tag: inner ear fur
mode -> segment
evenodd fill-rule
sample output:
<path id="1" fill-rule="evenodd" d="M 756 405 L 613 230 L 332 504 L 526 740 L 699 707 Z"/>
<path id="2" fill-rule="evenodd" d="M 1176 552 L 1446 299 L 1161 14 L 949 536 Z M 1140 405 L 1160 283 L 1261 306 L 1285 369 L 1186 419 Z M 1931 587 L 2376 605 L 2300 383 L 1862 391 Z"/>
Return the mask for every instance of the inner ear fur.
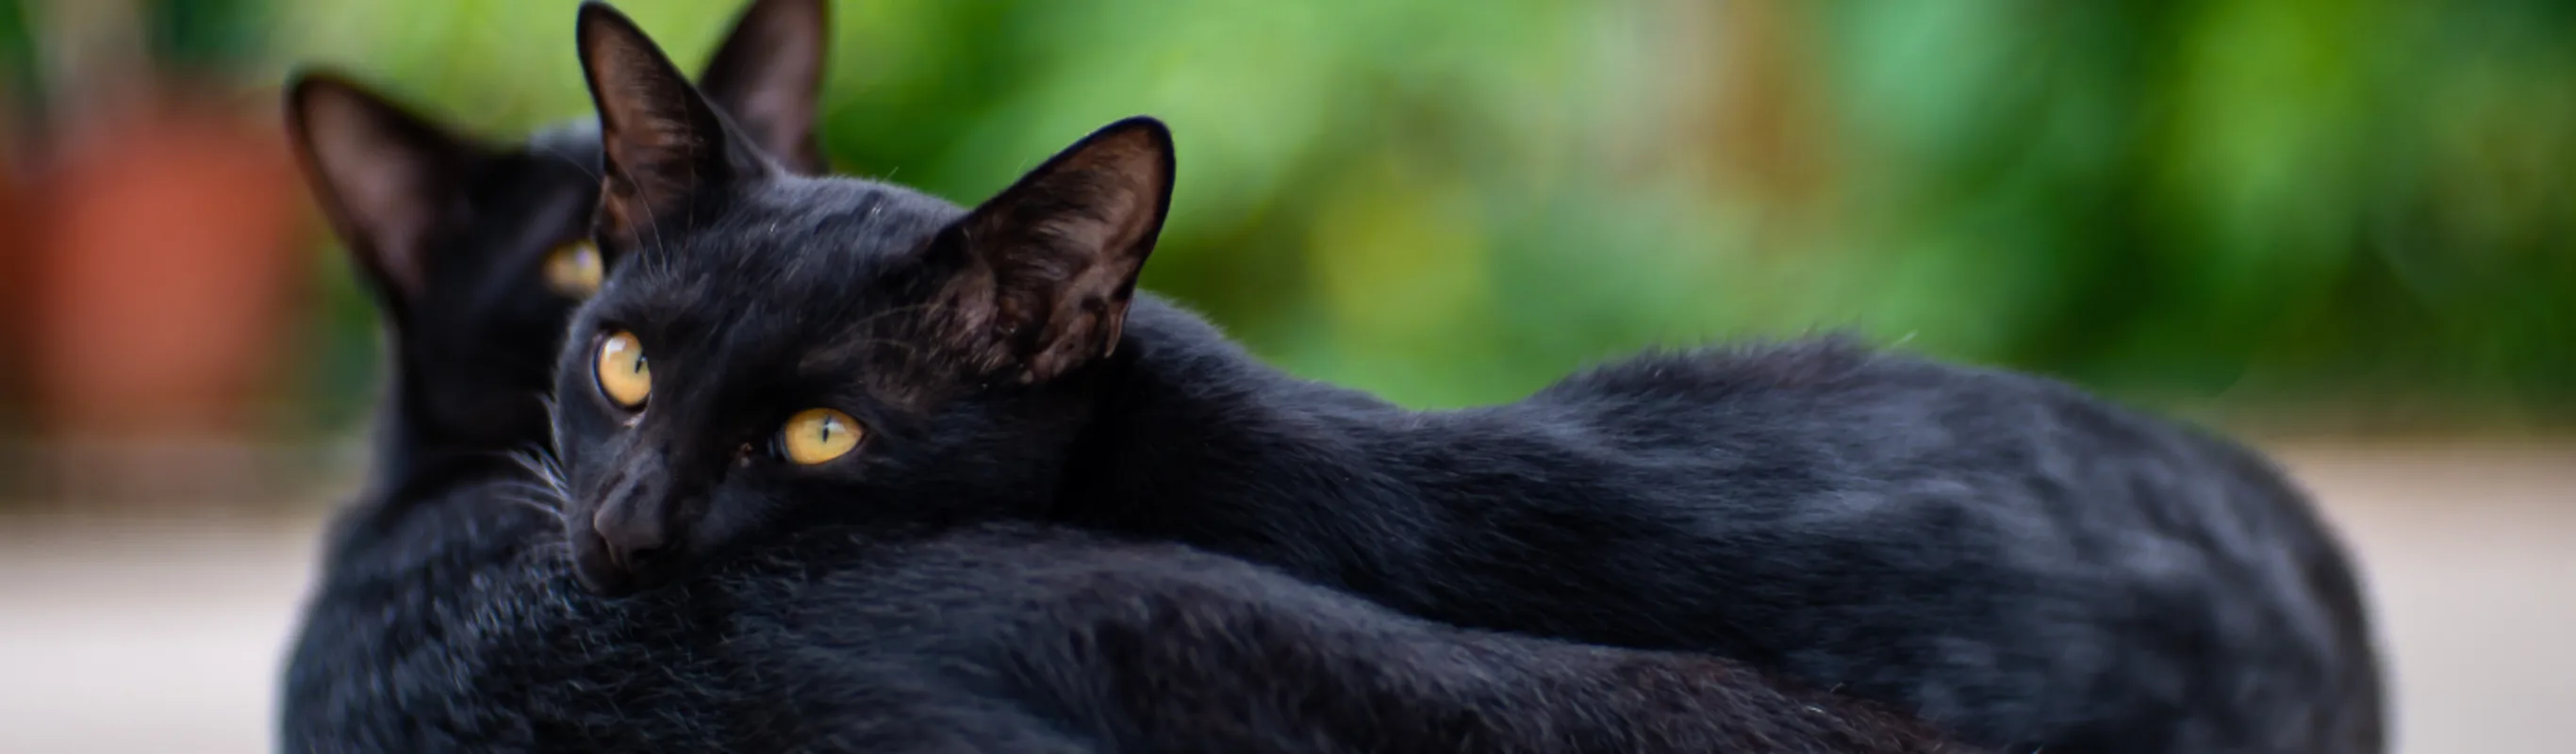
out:
<path id="1" fill-rule="evenodd" d="M 1049 381 L 1115 350 L 1141 269 L 1153 249 L 1169 208 L 1175 166 L 1170 131 L 1155 118 L 1134 117 L 1106 126 L 1065 149 L 943 231 L 938 253 L 952 261 L 953 276 L 943 291 L 944 307 L 953 319 L 945 335 L 974 371 L 1015 372 L 1021 382 Z"/>

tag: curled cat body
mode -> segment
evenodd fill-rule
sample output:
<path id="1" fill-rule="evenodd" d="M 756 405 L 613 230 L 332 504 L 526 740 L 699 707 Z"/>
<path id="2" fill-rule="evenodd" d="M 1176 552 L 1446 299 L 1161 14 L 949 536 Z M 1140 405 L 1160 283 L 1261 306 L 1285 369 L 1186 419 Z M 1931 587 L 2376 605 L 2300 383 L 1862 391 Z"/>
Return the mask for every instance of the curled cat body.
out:
<path id="1" fill-rule="evenodd" d="M 1295 378 L 1254 359 L 1201 318 L 1135 287 L 1171 203 L 1175 161 L 1170 131 L 1147 117 L 1120 121 L 1085 137 L 971 210 L 888 183 L 778 171 L 648 46 L 587 26 L 582 55 L 602 125 L 603 191 L 594 239 L 613 264 L 602 293 L 577 312 L 557 368 L 557 443 L 567 480 L 567 537 L 581 582 L 606 595 L 651 591 L 818 525 L 900 532 L 1026 519 L 1231 554 L 1440 623 L 1635 648 L 1708 652 L 1919 714 L 1984 747 L 2055 752 L 2380 752 L 2385 737 L 2377 653 L 2350 558 L 2301 492 L 2260 455 L 2218 436 L 2118 406 L 2045 378 L 1950 364 L 1828 339 L 1653 353 L 1597 366 L 1511 404 L 1457 411 L 1411 412 L 1357 391 Z"/>
<path id="2" fill-rule="evenodd" d="M 289 87 L 288 122 L 313 185 L 385 316 L 391 367 L 368 487 L 336 520 L 285 668 L 279 728 L 280 751 L 1337 752 L 1967 752 L 1919 719 L 1702 656 L 1593 647 L 1435 625 L 1238 560 L 1168 544 L 1119 542 L 1059 526 L 1001 523 L 928 533 L 810 527 L 681 589 L 616 601 L 580 589 L 572 574 L 547 459 L 546 366 L 573 306 L 597 287 L 601 269 L 581 230 L 597 195 L 597 128 L 579 123 L 507 148 L 460 137 L 336 75 L 305 74 Z M 808 130 L 821 58 L 820 1 L 757 0 L 701 81 L 762 150 L 805 172 L 822 167 Z"/>

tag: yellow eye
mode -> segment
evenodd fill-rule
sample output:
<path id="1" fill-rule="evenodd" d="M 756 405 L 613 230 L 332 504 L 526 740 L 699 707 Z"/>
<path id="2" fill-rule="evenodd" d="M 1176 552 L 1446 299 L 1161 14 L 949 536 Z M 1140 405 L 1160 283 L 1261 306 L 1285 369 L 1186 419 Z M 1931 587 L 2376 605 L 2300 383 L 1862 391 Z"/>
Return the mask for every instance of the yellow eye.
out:
<path id="1" fill-rule="evenodd" d="M 560 246 L 549 253 L 543 264 L 543 274 L 549 287 L 561 294 L 573 298 L 585 298 L 598 291 L 604 276 L 604 267 L 596 246 L 591 241 L 583 240 Z"/>
<path id="2" fill-rule="evenodd" d="M 651 372 L 639 341 L 630 333 L 617 330 L 601 340 L 594 368 L 595 379 L 602 393 L 614 403 L 628 409 L 640 408 L 651 393 Z"/>
<path id="3" fill-rule="evenodd" d="M 825 408 L 813 408 L 794 414 L 781 429 L 781 448 L 791 461 L 803 465 L 819 464 L 845 455 L 853 449 L 861 438 L 862 432 L 857 422 L 845 413 Z"/>

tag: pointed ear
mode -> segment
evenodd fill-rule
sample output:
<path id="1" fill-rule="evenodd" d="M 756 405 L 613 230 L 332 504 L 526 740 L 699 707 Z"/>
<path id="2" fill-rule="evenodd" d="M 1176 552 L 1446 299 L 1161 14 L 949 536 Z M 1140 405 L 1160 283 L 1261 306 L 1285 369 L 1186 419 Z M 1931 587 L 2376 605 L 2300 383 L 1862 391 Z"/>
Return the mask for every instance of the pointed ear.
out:
<path id="1" fill-rule="evenodd" d="M 825 0 L 756 0 L 742 14 L 699 80 L 700 90 L 740 127 L 749 140 L 786 168 L 799 174 L 819 175 L 829 171 L 813 127 L 826 63 L 829 31 Z"/>
<path id="2" fill-rule="evenodd" d="M 1069 147 L 943 231 L 930 254 L 952 273 L 941 294 L 949 315 L 947 340 L 963 354 L 970 369 L 987 374 L 1016 368 L 1020 382 L 1045 382 L 1110 353 L 1117 343 L 1138 274 L 1154 246 L 1169 205 L 1175 166 L 1170 131 L 1156 119 L 1138 116 L 1109 125 Z"/>
<path id="3" fill-rule="evenodd" d="M 582 4 L 577 23 L 578 49 L 600 122 L 603 190 L 595 222 L 596 233 L 611 246 L 628 249 L 639 232 L 650 227 L 685 227 L 702 202 L 740 181 L 772 169 L 768 161 L 745 143 L 686 80 L 664 54 L 631 20 L 607 5 L 593 1 Z"/>
<path id="4" fill-rule="evenodd" d="M 403 310 L 423 297 L 434 260 L 429 258 L 431 238 L 443 222 L 455 221 L 467 212 L 467 181 L 490 154 L 484 147 L 451 134 L 362 87 L 330 72 L 311 72 L 292 75 L 287 91 L 285 123 L 297 156 L 323 210 L 351 252 L 362 275 L 394 311 Z"/>

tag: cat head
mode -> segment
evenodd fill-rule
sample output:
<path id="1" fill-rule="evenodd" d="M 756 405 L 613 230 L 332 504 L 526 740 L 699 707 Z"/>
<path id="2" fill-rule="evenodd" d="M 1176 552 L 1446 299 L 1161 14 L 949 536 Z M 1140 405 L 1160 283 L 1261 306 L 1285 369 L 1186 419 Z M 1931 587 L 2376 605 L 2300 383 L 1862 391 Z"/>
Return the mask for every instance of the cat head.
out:
<path id="1" fill-rule="evenodd" d="M 549 426 L 542 396 L 551 386 L 551 364 L 570 313 L 600 283 L 603 260 L 589 242 L 589 220 L 599 192 L 597 127 L 587 122 L 550 129 L 519 145 L 492 144 L 456 133 L 332 72 L 298 73 L 288 85 L 286 122 L 309 183 L 387 322 L 393 357 L 392 413 L 405 429 L 435 443 L 473 449 L 510 449 L 546 440 Z M 824 0 L 758 0 L 746 9 L 702 76 L 709 97 L 742 123 L 747 139 L 799 171 L 818 173 L 826 169 L 811 128 L 824 64 Z"/>
<path id="2" fill-rule="evenodd" d="M 566 522 L 576 571 L 592 589 L 613 595 L 653 586 L 786 527 L 812 522 L 934 524 L 991 515 L 1037 499 L 1080 422 L 1100 369 L 1117 345 L 1138 272 L 1152 249 L 1168 205 L 1174 166 L 1168 130 L 1152 119 L 1130 118 L 1092 133 L 971 211 L 897 186 L 850 178 L 807 179 L 781 170 L 686 82 L 634 24 L 604 5 L 588 4 L 581 11 L 579 50 L 601 120 L 603 181 L 594 237 L 612 264 L 603 291 L 577 314 L 557 369 L 557 442 L 569 486 Z"/>

